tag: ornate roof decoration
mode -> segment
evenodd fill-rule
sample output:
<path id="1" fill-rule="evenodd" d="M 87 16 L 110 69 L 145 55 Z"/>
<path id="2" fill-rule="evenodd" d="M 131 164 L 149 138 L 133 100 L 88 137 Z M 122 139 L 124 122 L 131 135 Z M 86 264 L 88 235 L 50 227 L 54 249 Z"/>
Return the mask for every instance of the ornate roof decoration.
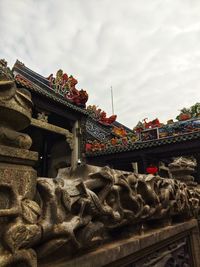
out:
<path id="1" fill-rule="evenodd" d="M 89 105 L 87 108 L 87 109 L 89 112 L 89 113 L 93 119 L 106 126 L 110 126 L 112 124 L 116 121 L 117 115 L 112 115 L 109 117 L 107 117 L 107 115 L 105 111 L 103 111 L 95 105 Z"/>
<path id="2" fill-rule="evenodd" d="M 118 123 L 117 122 L 113 123 L 112 127 L 108 127 L 104 126 L 100 127 L 102 125 L 98 123 L 95 125 L 94 121 L 91 121 L 87 120 L 86 125 L 86 130 L 88 135 L 87 135 L 85 147 L 87 153 L 88 152 L 102 151 L 106 150 L 106 151 L 112 147 L 122 146 L 126 146 L 134 142 L 139 140 L 138 136 L 132 131 L 129 129 Z"/>
<path id="3" fill-rule="evenodd" d="M 162 122 L 161 124 L 160 122 L 158 118 L 157 118 L 153 120 L 148 122 L 148 120 L 147 122 L 148 118 L 144 118 L 146 119 L 143 119 L 143 122 L 139 121 L 135 127 L 134 126 L 133 131 L 137 132 L 138 133 L 139 133 L 146 129 L 152 129 L 163 126 Z"/>
<path id="4" fill-rule="evenodd" d="M 70 102 L 70 99 L 65 97 L 50 86 L 50 81 L 44 77 L 31 70 L 24 65 L 24 64 L 17 60 L 13 68 L 14 78 L 17 84 L 28 89 L 37 93 L 45 96 L 52 100 L 64 105 L 76 111 L 84 114 L 88 114 L 87 110 L 83 108 L 83 105 L 78 105 L 74 103 L 78 103 L 77 97 L 75 101 L 71 100 Z M 84 92 L 80 90 L 79 97 L 80 101 L 82 99 L 86 99 L 86 96 Z"/>
<path id="5" fill-rule="evenodd" d="M 19 74 L 18 73 L 15 77 L 16 84 L 17 83 L 22 85 L 22 86 L 27 88 L 28 89 L 36 89 L 36 85 L 35 87 L 34 83 L 32 83 L 21 75 Z"/>
<path id="6" fill-rule="evenodd" d="M 149 148 L 156 147 L 164 145 L 176 143 L 180 143 L 186 141 L 198 139 L 200 138 L 200 131 L 196 132 L 193 132 L 185 134 L 174 136 L 143 142 L 139 141 L 129 142 L 125 144 L 123 142 L 114 144 L 114 142 L 111 143 L 113 144 L 109 146 L 101 143 L 95 143 L 95 149 L 91 146 L 86 145 L 86 156 L 91 157 L 112 154 L 121 152 L 125 152 L 144 149 Z"/>
<path id="7" fill-rule="evenodd" d="M 53 77 L 53 74 L 49 74 L 51 75 L 46 79 L 49 81 L 49 86 L 57 93 L 61 95 L 74 104 L 83 107 L 85 107 L 85 105 L 88 99 L 88 94 L 85 90 L 81 89 L 80 91 L 75 88 L 77 87 L 75 87 L 78 82 L 72 75 L 68 76 L 65 72 L 64 74 L 62 69 L 59 69 L 56 74 L 56 77 Z"/>
<path id="8" fill-rule="evenodd" d="M 173 162 L 171 162 L 168 166 L 169 172 L 173 178 L 174 178 L 181 181 L 182 182 L 186 183 L 188 187 L 190 187 L 197 186 L 197 182 L 195 182 L 195 179 L 193 175 L 194 175 L 196 167 L 197 167 L 197 160 L 192 156 L 183 157 L 178 157 L 174 158 Z"/>
<path id="9" fill-rule="evenodd" d="M 7 61 L 6 63 L 5 59 L 0 59 L 0 80 L 3 81 L 13 81 L 14 79 L 13 75 L 10 69 L 7 65 Z"/>
<path id="10" fill-rule="evenodd" d="M 146 117 L 143 121 L 143 123 L 139 121 L 132 131 L 128 131 L 123 127 L 116 126 L 118 127 L 113 126 L 112 131 L 113 136 L 110 136 L 110 139 L 105 142 L 97 140 L 88 139 L 86 145 L 86 151 L 87 155 L 103 155 L 113 153 L 122 152 L 146 148 L 153 146 L 159 146 L 163 144 L 173 143 L 181 141 L 189 140 L 190 138 L 195 139 L 200 133 L 200 103 L 196 103 L 196 104 L 189 108 L 190 113 L 186 114 L 186 109 L 184 108 L 180 111 L 182 112 L 179 116 L 179 121 L 174 122 L 173 120 L 169 120 L 165 125 L 160 122 L 158 118 L 148 122 Z M 191 116 L 185 116 L 189 114 Z M 193 118 L 191 119 L 186 119 L 187 118 Z M 196 135 L 197 131 L 199 133 Z"/>
<path id="11" fill-rule="evenodd" d="M 87 120 L 86 121 L 86 125 L 85 125 L 87 133 L 88 134 L 90 135 L 101 142 L 107 141 L 109 139 L 110 135 L 110 131 L 107 130 L 107 131 L 99 124 L 93 120 L 89 119 Z"/>
<path id="12" fill-rule="evenodd" d="M 123 137 L 127 136 L 127 132 L 125 128 L 123 127 L 121 127 L 113 126 L 112 131 L 112 133 L 118 137 Z"/>
<path id="13" fill-rule="evenodd" d="M 185 107 L 180 110 L 180 114 L 175 118 L 180 121 L 184 121 L 192 118 L 198 118 L 200 115 L 200 103 L 197 103 L 188 108 L 185 108 Z"/>

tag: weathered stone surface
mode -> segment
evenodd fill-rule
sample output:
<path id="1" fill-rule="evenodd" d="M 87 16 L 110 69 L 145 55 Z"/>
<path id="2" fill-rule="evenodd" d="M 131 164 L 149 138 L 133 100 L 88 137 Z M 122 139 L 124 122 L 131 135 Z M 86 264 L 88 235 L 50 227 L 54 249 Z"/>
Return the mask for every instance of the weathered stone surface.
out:
<path id="1" fill-rule="evenodd" d="M 17 88 L 14 82 L 11 74 L 6 62 L 1 60 L 0 61 L 0 112 L 0 144 L 29 149 L 31 145 L 31 139 L 28 135 L 17 132 L 24 129 L 29 125 L 31 121 L 32 111 L 32 104 L 31 97 L 30 93 L 26 90 L 22 88 Z"/>
<path id="2" fill-rule="evenodd" d="M 22 133 L 16 132 L 7 128 L 3 127 L 0 127 L 0 143 L 4 144 L 5 145 L 10 145 L 14 147 L 18 147 L 26 149 L 28 149 L 31 147 L 32 143 L 32 142 L 31 138 L 27 135 Z"/>
<path id="3" fill-rule="evenodd" d="M 38 204 L 34 199 L 36 185 L 35 181 L 36 176 L 31 167 L 3 164 L 0 167 L 0 172 L 2 184 L 4 209 L 0 216 L 7 218 L 12 217 L 16 218 L 5 227 L 2 223 L 2 228 L 8 234 L 1 234 L 3 241 L 12 253 L 22 249 L 35 248 L 37 254 L 38 260 L 42 263 L 47 261 L 47 257 L 53 262 L 67 256 L 69 260 L 75 252 L 80 253 L 85 249 L 106 241 L 114 239 L 118 236 L 120 231 L 122 236 L 128 234 L 128 229 L 124 231 L 126 225 L 130 230 L 136 228 L 138 224 L 142 232 L 147 233 L 143 226 L 145 222 L 165 220 L 178 216 L 185 218 L 196 216 L 199 214 L 199 194 L 198 190 L 188 189 L 186 185 L 172 179 L 164 179 L 158 176 L 136 174 L 114 170 L 107 167 L 97 168 L 93 166 L 89 166 L 81 167 L 81 171 L 70 172 L 68 168 L 55 179 L 51 179 L 42 177 L 37 179 L 37 186 Z M 152 245 L 152 241 L 158 243 L 167 237 L 168 233 L 165 231 L 160 235 L 161 229 L 148 234 L 148 238 L 144 239 L 139 238 L 134 246 L 138 245 L 140 250 Z M 126 256 L 126 245 L 120 248 L 121 256 Z M 167 229 L 174 233 L 172 228 Z M 80 173 L 82 173 L 82 179 L 80 179 Z M 115 253 L 118 253 L 115 247 Z"/>
<path id="4" fill-rule="evenodd" d="M 0 163 L 0 179 L 1 183 L 4 183 L 13 186 L 18 194 L 24 198 L 28 198 L 32 199 L 35 195 L 36 189 L 36 183 L 37 173 L 33 168 L 29 166 L 21 165 L 10 164 Z"/>
<path id="5" fill-rule="evenodd" d="M 41 213 L 39 205 L 33 200 L 36 192 L 36 179 L 37 175 L 35 170 L 30 166 L 0 163 L 0 241 L 1 239 L 0 248 L 1 253 L 0 260 L 0 266 L 37 266 L 37 260 L 35 252 L 31 248 L 37 241 L 41 239 L 41 229 L 37 224 L 37 222 Z"/>
<path id="6" fill-rule="evenodd" d="M 139 226 L 141 232 L 146 232 L 145 228 L 150 226 L 151 221 L 158 225 L 161 221 L 169 223 L 171 218 L 182 217 L 182 220 L 196 216 L 198 217 L 199 211 L 199 202 L 200 196 L 198 190 L 186 188 L 187 186 L 174 179 L 165 179 L 158 176 L 136 174 L 114 170 L 107 167 L 82 166 L 73 172 L 68 169 L 60 171 L 57 179 L 39 178 L 37 185 L 42 205 L 41 218 L 38 223 L 42 229 L 43 235 L 41 241 L 42 245 L 39 245 L 36 250 L 41 263 L 45 262 L 48 255 L 51 260 L 56 260 L 58 256 L 56 251 L 59 251 L 61 257 L 68 254 L 68 260 L 74 252 L 80 253 L 83 249 L 96 245 L 96 240 L 102 243 L 112 239 L 119 235 L 121 229 L 122 236 L 127 234 L 129 229 L 135 229 Z M 140 248 L 142 249 L 146 246 L 151 246 L 151 239 L 140 239 Z M 153 234 L 153 241 L 159 243 L 164 236 L 160 236 L 159 231 Z M 127 232 L 123 230 L 127 227 Z"/>
<path id="7" fill-rule="evenodd" d="M 171 174 L 172 177 L 185 183 L 189 186 L 194 187 L 192 186 L 197 186 L 197 184 L 198 183 L 194 182 L 194 178 L 192 175 L 195 171 L 196 166 L 197 164 L 195 159 L 191 157 L 190 158 L 184 157 L 177 157 L 179 158 L 175 158 L 173 162 L 169 164 L 169 170 Z"/>
<path id="8" fill-rule="evenodd" d="M 86 254 L 77 257 L 71 260 L 66 260 L 64 259 L 53 262 L 48 262 L 38 265 L 44 267 L 49 267 L 53 266 L 62 267 L 86 267 L 119 266 L 126 266 L 127 263 L 135 263 L 142 259 L 147 260 L 148 254 L 153 256 L 152 252 L 158 251 L 163 246 L 169 247 L 169 243 L 175 246 L 175 241 L 179 235 L 178 240 L 182 240 L 184 236 L 192 240 L 193 239 L 193 235 L 197 233 L 196 243 L 192 241 L 192 246 L 195 246 L 196 251 L 192 257 L 190 254 L 190 261 L 193 257 L 195 267 L 199 267 L 199 256 L 200 250 L 198 234 L 199 234 L 198 230 L 197 221 L 193 219 L 187 222 L 181 223 L 171 226 L 166 227 L 148 232 L 143 235 L 136 235 L 132 237 L 121 240 L 115 240 L 115 242 L 103 245 L 101 248 L 97 248 L 92 250 Z M 139 266 L 146 266 L 144 265 L 136 265 Z M 155 265 L 158 266 L 165 266 L 163 265 Z M 155 266 L 154 264 L 149 266 Z M 156 258 L 154 254 L 154 259 Z"/>
<path id="9" fill-rule="evenodd" d="M 14 148 L 9 146 L 1 145 L 0 146 L 0 162 L 18 164 L 34 166 L 35 164 L 38 159 L 38 153 L 24 149 Z"/>
<path id="10" fill-rule="evenodd" d="M 1 253 L 0 258 L 0 266 L 29 266 L 33 267 L 37 266 L 37 259 L 35 251 L 32 248 L 36 242 L 41 239 L 41 229 L 37 224 L 39 218 L 41 213 L 41 209 L 38 204 L 34 201 L 36 190 L 36 179 L 37 175 L 35 170 L 31 166 L 10 164 L 6 163 L 0 163 L 0 241 L 0 249 Z"/>
<path id="11" fill-rule="evenodd" d="M 31 118 L 31 110 L 32 106 L 31 97 L 29 92 L 23 89 L 17 89 L 14 82 L 12 81 L 1 81 L 0 84 L 0 125 L 17 131 L 25 128 L 30 124 Z"/>
<path id="12" fill-rule="evenodd" d="M 35 170 L 31 167 L 37 159 L 37 153 L 27 151 L 31 145 L 31 139 L 28 135 L 17 132 L 17 130 L 22 130 L 30 124 L 31 116 L 31 108 L 32 104 L 30 94 L 26 91 L 22 89 L 17 89 L 13 81 L 6 63 L 0 59 L 0 149 L 0 266 L 4 267 L 13 266 L 24 266 L 37 267 L 37 259 L 35 251 L 32 248 L 36 242 L 41 239 L 41 229 L 37 224 L 41 211 L 40 206 L 34 201 L 36 190 L 36 179 L 37 175 Z"/>

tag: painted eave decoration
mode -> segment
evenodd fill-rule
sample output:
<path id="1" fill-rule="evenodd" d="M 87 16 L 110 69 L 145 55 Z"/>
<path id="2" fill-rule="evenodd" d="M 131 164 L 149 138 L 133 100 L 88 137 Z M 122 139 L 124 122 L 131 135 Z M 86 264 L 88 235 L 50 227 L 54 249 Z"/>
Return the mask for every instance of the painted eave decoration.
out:
<path id="1" fill-rule="evenodd" d="M 100 142 L 97 140 L 88 140 L 86 147 L 86 154 L 88 157 L 93 156 L 97 156 L 117 153 L 137 150 L 159 146 L 169 144 L 182 142 L 184 141 L 198 139 L 200 136 L 200 122 L 199 111 L 200 104 L 198 103 L 191 107 L 194 113 L 189 116 L 190 119 L 182 118 L 175 122 L 173 120 L 169 120 L 166 124 L 160 123 L 159 119 L 156 118 L 155 120 L 149 122 L 145 119 L 137 124 L 134 128 L 132 132 L 127 133 L 125 129 L 121 128 L 113 127 L 112 132 L 115 136 L 111 138 L 105 142 Z"/>
<path id="2" fill-rule="evenodd" d="M 93 157 L 105 155 L 113 154 L 117 153 L 133 151 L 151 148 L 165 145 L 179 143 L 191 140 L 195 140 L 200 138 L 200 132 L 195 132 L 193 133 L 183 134 L 183 135 L 165 138 L 143 142 L 138 141 L 125 145 L 120 145 L 110 146 L 106 147 L 106 149 L 87 150 L 86 152 L 86 156 L 89 157 Z"/>

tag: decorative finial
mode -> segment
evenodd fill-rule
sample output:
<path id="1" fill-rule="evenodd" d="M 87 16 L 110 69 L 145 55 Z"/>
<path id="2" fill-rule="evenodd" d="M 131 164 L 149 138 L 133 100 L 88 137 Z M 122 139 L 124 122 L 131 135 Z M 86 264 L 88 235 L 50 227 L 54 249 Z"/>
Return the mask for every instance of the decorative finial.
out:
<path id="1" fill-rule="evenodd" d="M 0 59 L 0 82 L 3 81 L 13 81 L 14 79 L 12 72 L 8 66 L 7 65 L 7 61 L 4 59 Z"/>

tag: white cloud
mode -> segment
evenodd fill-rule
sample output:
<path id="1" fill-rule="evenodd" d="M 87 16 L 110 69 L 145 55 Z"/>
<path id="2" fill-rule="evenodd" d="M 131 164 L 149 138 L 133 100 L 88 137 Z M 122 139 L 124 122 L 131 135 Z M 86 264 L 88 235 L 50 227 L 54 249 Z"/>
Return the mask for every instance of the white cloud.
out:
<path id="1" fill-rule="evenodd" d="M 163 121 L 176 117 L 178 110 L 184 106 L 188 106 L 200 101 L 200 19 L 199 15 L 200 7 L 200 2 L 196 0 L 128 0 L 124 1 L 116 0 L 60 0 L 56 1 L 14 0 L 0 0 L 0 16 L 1 20 L 0 27 L 1 40 L 0 45 L 0 57 L 5 58 L 11 66 L 17 58 L 30 68 L 46 76 L 60 68 L 64 69 L 67 73 L 72 74 L 79 79 L 79 88 L 85 88 L 90 93 L 89 104 L 95 104 L 111 114 L 110 86 L 112 85 L 114 91 L 115 109 L 119 121 L 133 128 L 137 121 L 147 117 L 151 119 L 158 117 Z"/>

